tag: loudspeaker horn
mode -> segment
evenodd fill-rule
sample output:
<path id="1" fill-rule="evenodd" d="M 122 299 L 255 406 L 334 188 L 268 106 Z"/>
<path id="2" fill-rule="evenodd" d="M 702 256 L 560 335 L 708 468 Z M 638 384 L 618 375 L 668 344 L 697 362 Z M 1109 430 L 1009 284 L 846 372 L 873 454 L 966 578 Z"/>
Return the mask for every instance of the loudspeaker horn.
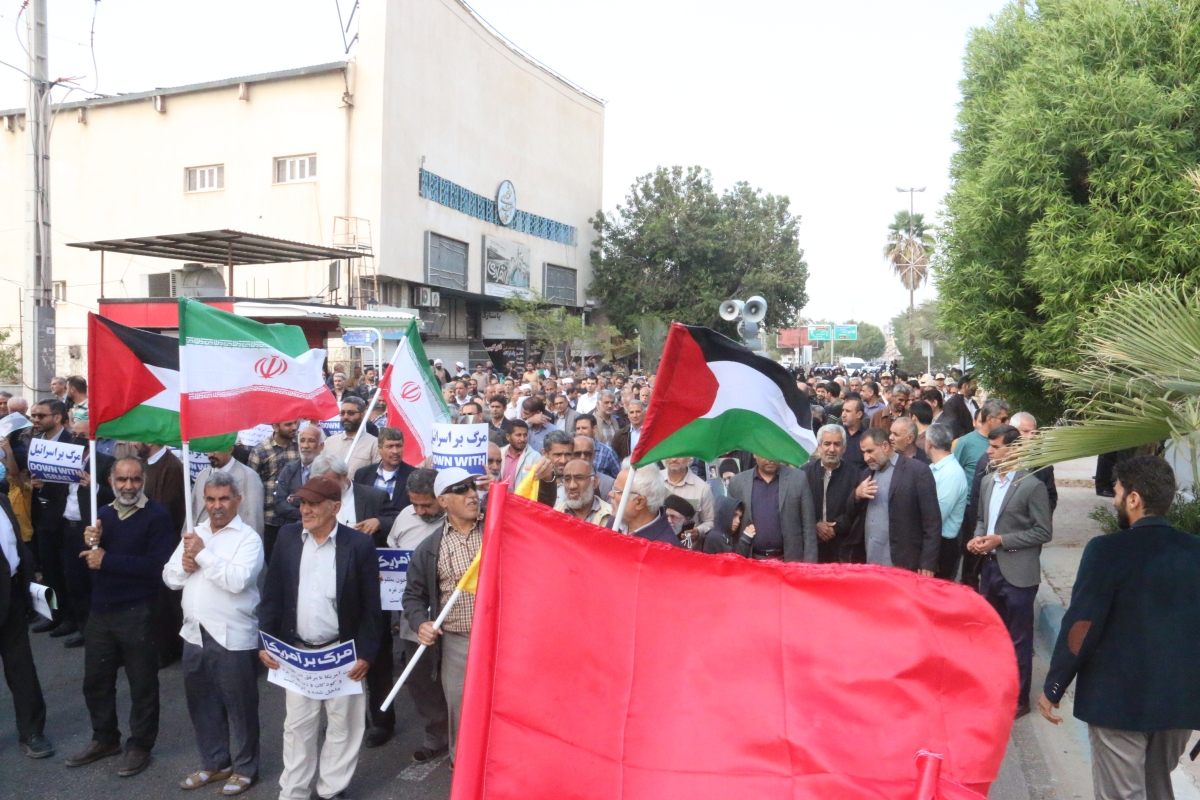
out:
<path id="1" fill-rule="evenodd" d="M 732 298 L 721 303 L 719 307 L 719 313 L 722 319 L 728 321 L 733 321 L 742 316 L 743 310 L 743 302 Z"/>
<path id="2" fill-rule="evenodd" d="M 743 317 L 748 322 L 756 323 L 764 321 L 767 311 L 767 302 L 760 296 L 754 296 L 745 302 L 743 309 Z"/>

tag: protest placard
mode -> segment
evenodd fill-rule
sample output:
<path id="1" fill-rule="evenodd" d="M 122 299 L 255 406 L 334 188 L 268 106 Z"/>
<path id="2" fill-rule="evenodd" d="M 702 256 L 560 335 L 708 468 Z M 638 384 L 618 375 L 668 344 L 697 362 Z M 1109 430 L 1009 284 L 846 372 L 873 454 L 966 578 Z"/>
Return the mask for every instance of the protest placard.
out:
<path id="1" fill-rule="evenodd" d="M 205 468 L 211 466 L 206 453 L 201 452 L 189 451 L 190 457 L 188 466 L 191 478 L 194 483 L 198 476 Z M 178 459 L 182 460 L 182 450 L 173 447 L 169 449 Z"/>
<path id="2" fill-rule="evenodd" d="M 259 632 L 265 649 L 280 663 L 280 668 L 268 670 L 268 681 L 315 700 L 324 700 L 336 697 L 363 693 L 362 682 L 350 680 L 345 674 L 354 666 L 357 658 L 354 640 L 317 650 L 305 650 L 293 647 L 265 633 Z"/>
<path id="3" fill-rule="evenodd" d="M 413 551 L 400 549 L 378 548 L 377 551 L 381 581 L 381 601 L 383 610 L 402 610 L 402 601 L 407 579 L 407 570 Z"/>
<path id="4" fill-rule="evenodd" d="M 319 427 L 323 430 L 327 437 L 333 436 L 344 431 L 341 423 L 340 416 L 336 416 L 330 419 L 324 420 L 318 422 Z"/>
<path id="5" fill-rule="evenodd" d="M 78 482 L 83 466 L 84 446 L 57 441 L 34 438 L 30 442 L 28 454 L 28 467 L 32 477 L 40 479 L 45 482 L 66 483 Z"/>
<path id="6" fill-rule="evenodd" d="M 16 412 L 14 412 L 0 419 L 0 438 L 3 438 L 16 431 L 31 427 L 32 425 L 31 421 L 23 415 Z"/>
<path id="7" fill-rule="evenodd" d="M 273 435 L 274 431 L 272 425 L 266 424 L 261 424 L 250 429 L 239 431 L 238 436 L 238 441 L 247 447 L 252 449 Z"/>
<path id="8" fill-rule="evenodd" d="M 445 469 L 451 467 L 460 467 L 473 474 L 482 475 L 486 473 L 486 464 L 489 440 L 487 423 L 479 424 L 458 425 L 443 423 L 434 423 L 432 445 L 433 465 L 435 469 Z"/>
<path id="9" fill-rule="evenodd" d="M 39 614 L 47 619 L 52 619 L 52 611 L 58 609 L 56 598 L 52 588 L 31 581 L 29 590 L 34 609 Z"/>

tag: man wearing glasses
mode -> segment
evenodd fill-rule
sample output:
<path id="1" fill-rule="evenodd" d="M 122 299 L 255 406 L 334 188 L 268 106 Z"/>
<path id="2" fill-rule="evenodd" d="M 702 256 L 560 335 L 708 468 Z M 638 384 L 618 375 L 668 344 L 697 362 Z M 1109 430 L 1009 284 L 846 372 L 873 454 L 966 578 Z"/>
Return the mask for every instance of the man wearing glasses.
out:
<path id="1" fill-rule="evenodd" d="M 572 458 L 584 461 L 591 465 L 599 484 L 598 492 L 600 497 L 605 498 L 609 496 L 614 482 L 614 478 L 604 473 L 597 471 L 595 466 L 596 446 L 595 440 L 585 435 L 577 435 L 574 439 Z"/>
<path id="2" fill-rule="evenodd" d="M 476 476 L 461 468 L 453 467 L 439 471 L 434 483 L 434 494 L 446 517 L 441 530 L 429 536 L 417 547 L 409 563 L 403 604 L 404 617 L 422 645 L 432 648 L 433 668 L 439 671 L 448 711 L 450 759 L 454 763 L 475 599 L 474 594 L 463 592 L 440 628 L 435 630 L 434 621 L 441 612 L 443 603 L 452 593 L 479 551 L 482 543 L 483 519 L 481 503 L 475 484 Z"/>
<path id="3" fill-rule="evenodd" d="M 52 620 L 39 621 L 30 629 L 35 633 L 50 631 L 53 637 L 70 636 L 79 630 L 73 619 L 66 577 L 63 548 L 67 522 L 65 517 L 71 496 L 71 483 L 46 483 L 34 477 L 31 510 L 34 540 L 42 570 L 43 583 L 53 589 L 59 604 Z M 68 443 L 74 443 L 72 431 L 65 426 L 68 413 L 64 404 L 56 400 L 35 402 L 29 414 L 36 437 L 44 440 Z M 68 554 L 77 559 L 78 552 Z"/>

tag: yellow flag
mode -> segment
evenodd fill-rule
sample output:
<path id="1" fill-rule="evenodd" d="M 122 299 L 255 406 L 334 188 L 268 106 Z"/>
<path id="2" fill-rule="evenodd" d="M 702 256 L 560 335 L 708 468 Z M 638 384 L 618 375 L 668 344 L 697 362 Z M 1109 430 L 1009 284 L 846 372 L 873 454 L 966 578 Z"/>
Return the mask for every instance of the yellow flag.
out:
<path id="1" fill-rule="evenodd" d="M 477 591 L 478 575 L 480 562 L 481 549 L 476 555 L 465 573 L 458 583 L 456 588 L 464 592 L 475 594 Z"/>
<path id="2" fill-rule="evenodd" d="M 527 470 L 525 477 L 520 482 L 515 492 L 516 495 L 537 502 L 540 482 L 534 477 L 536 471 L 531 468 Z"/>

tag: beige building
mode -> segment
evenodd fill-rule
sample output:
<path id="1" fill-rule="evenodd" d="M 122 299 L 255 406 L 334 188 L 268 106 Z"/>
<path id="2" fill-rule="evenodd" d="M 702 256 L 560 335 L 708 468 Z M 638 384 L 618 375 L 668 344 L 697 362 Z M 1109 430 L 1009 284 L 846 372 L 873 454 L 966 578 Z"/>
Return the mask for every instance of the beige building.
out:
<path id="1" fill-rule="evenodd" d="M 357 250 L 368 257 L 339 268 L 340 288 L 331 292 L 328 261 L 218 268 L 219 293 L 229 297 L 305 301 L 315 298 L 363 308 L 406 308 L 420 311 L 430 356 L 477 362 L 516 333 L 499 308 L 500 297 L 528 288 L 569 307 L 582 307 L 591 275 L 589 252 L 594 233 L 588 221 L 601 207 L 604 103 L 508 43 L 458 0 L 362 0 L 357 41 L 345 61 L 174 88 L 67 103 L 58 108 L 51 146 L 52 253 L 57 307 L 57 363 L 62 374 L 86 369 L 86 312 L 98 310 L 98 298 L 162 297 L 178 290 L 181 261 L 107 253 L 102 282 L 100 254 L 67 246 L 72 243 L 229 229 L 281 239 Z M 11 290 L 0 292 L 0 327 L 20 338 L 21 300 L 16 284 L 24 285 L 25 159 L 24 109 L 0 110 L 0 276 Z"/>

